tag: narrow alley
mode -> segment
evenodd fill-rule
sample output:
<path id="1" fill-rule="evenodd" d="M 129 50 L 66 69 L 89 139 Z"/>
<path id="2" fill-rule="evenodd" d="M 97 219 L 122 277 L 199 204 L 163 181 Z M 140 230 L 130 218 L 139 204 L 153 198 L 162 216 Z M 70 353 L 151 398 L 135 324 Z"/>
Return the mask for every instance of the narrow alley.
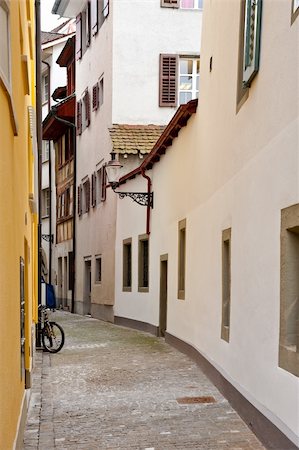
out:
<path id="1" fill-rule="evenodd" d="M 215 450 L 258 450 L 264 448 L 229 404 L 190 359 L 168 345 L 163 340 L 145 333 L 117 326 L 94 319 L 57 311 L 53 318 L 64 327 L 67 342 L 59 354 L 36 352 L 34 379 L 24 443 L 24 450 L 78 449 L 91 450 L 117 449 L 170 450 L 206 449 Z M 211 397 L 208 403 L 196 403 L 186 404 L 186 398 Z"/>

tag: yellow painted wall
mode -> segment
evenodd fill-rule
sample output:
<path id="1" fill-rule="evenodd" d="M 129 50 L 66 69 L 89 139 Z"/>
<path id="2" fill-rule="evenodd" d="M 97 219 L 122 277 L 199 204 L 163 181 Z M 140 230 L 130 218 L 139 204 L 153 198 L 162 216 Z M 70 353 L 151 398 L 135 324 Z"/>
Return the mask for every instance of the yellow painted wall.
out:
<path id="1" fill-rule="evenodd" d="M 9 36 L 11 55 L 11 83 L 7 91 L 0 74 L 0 287 L 0 449 L 13 449 L 18 436 L 22 404 L 25 397 L 25 380 L 21 376 L 20 337 L 20 256 L 25 260 L 25 339 L 25 366 L 29 374 L 32 367 L 32 357 L 33 353 L 31 336 L 36 315 L 37 289 L 37 215 L 34 211 L 37 193 L 34 193 L 34 182 L 35 136 L 31 137 L 28 110 L 28 106 L 35 106 L 34 6 L 33 0 L 16 0 L 8 2 L 10 29 Z M 33 194 L 33 202 L 29 202 L 30 194 Z"/>

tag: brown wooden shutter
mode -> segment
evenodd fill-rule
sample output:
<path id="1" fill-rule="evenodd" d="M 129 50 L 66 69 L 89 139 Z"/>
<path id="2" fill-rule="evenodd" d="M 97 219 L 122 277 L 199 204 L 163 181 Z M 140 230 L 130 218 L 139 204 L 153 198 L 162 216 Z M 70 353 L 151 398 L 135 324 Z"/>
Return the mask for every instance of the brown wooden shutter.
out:
<path id="1" fill-rule="evenodd" d="M 90 46 L 91 36 L 91 14 L 90 3 L 88 0 L 86 11 L 86 47 L 88 47 Z"/>
<path id="2" fill-rule="evenodd" d="M 106 181 L 107 183 L 106 177 L 106 173 L 105 166 L 102 166 L 101 171 L 101 179 L 102 183 L 101 194 L 101 201 L 105 201 L 106 199 Z"/>
<path id="3" fill-rule="evenodd" d="M 96 35 L 98 31 L 98 0 L 91 0 L 91 4 L 90 8 L 91 12 L 91 23 L 92 35 Z"/>
<path id="4" fill-rule="evenodd" d="M 85 121 L 86 127 L 88 127 L 90 123 L 90 95 L 88 89 L 88 87 L 85 92 L 84 98 L 85 106 Z"/>
<path id="5" fill-rule="evenodd" d="M 81 59 L 82 55 L 82 17 L 81 12 L 76 18 L 76 58 L 77 60 Z"/>
<path id="6" fill-rule="evenodd" d="M 160 54 L 160 81 L 159 102 L 159 106 L 177 106 L 177 77 L 178 59 L 178 55 L 166 55 Z"/>
<path id="7" fill-rule="evenodd" d="M 90 179 L 88 179 L 85 184 L 86 194 L 86 211 L 87 213 L 90 209 Z"/>
<path id="8" fill-rule="evenodd" d="M 78 215 L 81 216 L 82 214 L 82 185 L 79 185 L 78 188 L 78 199 L 77 203 L 78 209 Z"/>
<path id="9" fill-rule="evenodd" d="M 179 8 L 180 2 L 180 0 L 161 0 L 161 7 L 168 7 L 175 8 Z"/>
<path id="10" fill-rule="evenodd" d="M 77 101 L 77 135 L 81 135 L 82 131 L 82 101 L 81 99 L 78 103 Z"/>
<path id="11" fill-rule="evenodd" d="M 92 95 L 92 107 L 93 111 L 98 109 L 99 105 L 99 84 L 97 83 L 93 86 Z"/>
<path id="12" fill-rule="evenodd" d="M 94 207 L 96 206 L 96 173 L 94 172 L 91 177 L 91 206 Z"/>

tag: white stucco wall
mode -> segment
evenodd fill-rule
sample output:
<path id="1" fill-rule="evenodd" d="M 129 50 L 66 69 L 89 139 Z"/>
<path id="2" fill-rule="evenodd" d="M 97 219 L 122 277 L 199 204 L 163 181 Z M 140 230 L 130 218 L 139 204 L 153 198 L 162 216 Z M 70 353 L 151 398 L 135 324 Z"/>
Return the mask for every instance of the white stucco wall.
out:
<path id="1" fill-rule="evenodd" d="M 85 177 L 89 177 L 111 158 L 109 153 L 113 150 L 108 128 L 112 126 L 112 36 L 113 2 L 110 6 L 109 15 L 95 37 L 91 37 L 91 44 L 80 60 L 76 62 L 76 85 L 77 101 L 82 98 L 85 89 L 89 88 L 91 103 L 90 124 L 77 139 L 77 187 Z M 114 247 L 115 225 L 115 197 L 109 190 L 106 201 L 99 204 L 94 208 L 91 207 L 89 212 L 79 217 L 76 210 L 76 233 L 77 237 L 76 258 L 76 301 L 82 302 L 84 297 L 85 272 L 84 257 L 91 257 L 92 289 L 92 302 L 96 304 L 113 304 L 114 298 L 114 288 L 113 279 L 108 275 L 114 271 L 114 254 L 110 249 Z M 92 111 L 92 86 L 104 75 L 104 101 L 97 111 Z M 95 255 L 102 255 L 103 284 L 95 284 Z"/>
<path id="2" fill-rule="evenodd" d="M 167 8 L 162 8 L 160 0 L 122 0 L 114 3 L 113 54 L 113 123 L 142 124 L 166 124 L 172 116 L 176 108 L 166 107 L 159 107 L 159 54 L 200 55 L 202 11 Z"/>
<path id="3" fill-rule="evenodd" d="M 294 442 L 298 443 L 299 430 L 298 391 L 298 378 L 278 366 L 280 303 L 280 230 L 281 210 L 299 202 L 298 105 L 298 68 L 296 62 L 299 19 L 290 28 L 290 9 L 282 2 L 264 1 L 260 70 L 249 91 L 249 96 L 240 111 L 236 114 L 236 98 L 239 10 L 232 1 L 224 4 L 220 0 L 206 4 L 202 46 L 202 87 L 198 110 L 161 159 L 148 174 L 152 177 L 155 199 L 152 214 L 150 244 L 150 288 L 148 294 L 137 293 L 137 249 L 138 235 L 145 232 L 145 209 L 128 199 L 118 200 L 116 254 L 116 294 L 115 315 L 159 325 L 160 254 L 168 254 L 168 276 L 167 331 L 198 349 L 239 391 Z M 231 315 L 229 343 L 221 339 L 222 290 L 222 230 L 232 227 L 231 248 Z M 185 300 L 177 300 L 178 254 L 178 221 L 186 218 L 186 290 Z M 122 292 L 122 241 L 130 236 L 133 240 L 133 293 Z M 122 186 L 125 191 L 141 190 L 146 186 L 142 178 L 138 177 Z M 209 58 L 213 54 L 213 71 L 209 74 Z"/>

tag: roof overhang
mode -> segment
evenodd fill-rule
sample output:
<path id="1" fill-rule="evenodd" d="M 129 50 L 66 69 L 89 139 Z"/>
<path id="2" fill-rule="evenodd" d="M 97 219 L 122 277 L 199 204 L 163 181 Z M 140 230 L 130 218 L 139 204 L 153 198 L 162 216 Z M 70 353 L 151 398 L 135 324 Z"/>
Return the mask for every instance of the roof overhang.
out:
<path id="1" fill-rule="evenodd" d="M 55 141 L 59 139 L 66 131 L 69 127 L 68 122 L 75 124 L 75 114 L 76 98 L 74 94 L 61 102 L 54 107 L 52 107 L 49 113 L 46 117 L 43 122 L 43 140 L 51 140 Z"/>
<path id="2" fill-rule="evenodd" d="M 72 18 L 76 17 L 81 11 L 83 7 L 86 2 L 85 0 L 55 0 L 54 4 L 52 8 L 52 14 L 57 14 L 61 16 L 61 17 Z"/>
<path id="3" fill-rule="evenodd" d="M 60 67 L 67 67 L 74 58 L 75 56 L 75 36 L 74 36 L 70 38 L 69 38 L 65 45 L 56 62 Z"/>
<path id="4" fill-rule="evenodd" d="M 178 135 L 180 130 L 185 126 L 192 115 L 196 112 L 198 104 L 198 99 L 196 99 L 188 102 L 187 104 L 181 105 L 173 117 L 156 143 L 151 151 L 144 160 L 142 164 L 138 167 L 132 171 L 120 178 L 119 183 L 122 184 L 129 180 L 134 178 L 138 175 L 148 170 L 152 169 L 153 165 L 159 161 L 161 156 L 165 154 L 167 148 L 171 146 L 173 141 Z"/>

